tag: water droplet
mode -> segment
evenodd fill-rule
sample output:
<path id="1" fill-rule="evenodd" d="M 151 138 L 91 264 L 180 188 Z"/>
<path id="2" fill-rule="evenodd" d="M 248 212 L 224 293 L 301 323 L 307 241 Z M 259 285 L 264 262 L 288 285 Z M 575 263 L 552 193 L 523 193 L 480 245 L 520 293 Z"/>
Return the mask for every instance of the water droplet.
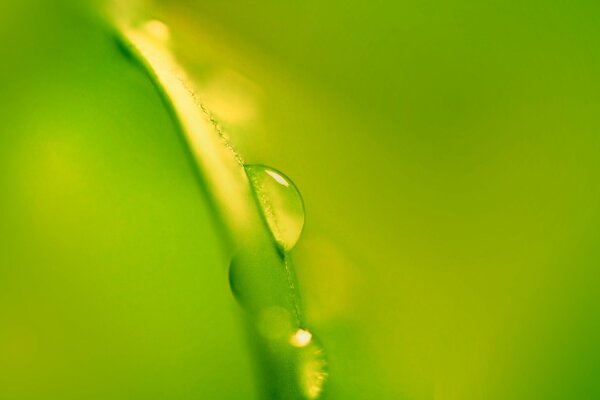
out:
<path id="1" fill-rule="evenodd" d="M 297 371 L 298 383 L 305 397 L 312 400 L 319 398 L 321 394 L 328 375 L 327 368 L 327 363 L 323 348 L 313 337 L 309 331 L 301 329 L 292 337 L 292 341 L 299 339 L 307 343 L 301 342 L 302 346 L 298 347 L 298 356 Z"/>
<path id="2" fill-rule="evenodd" d="M 298 304 L 297 293 L 294 286 L 290 286 L 290 276 L 284 260 L 275 251 L 270 255 L 260 251 L 260 247 L 237 252 L 232 258 L 229 270 L 229 282 L 232 293 L 238 302 L 247 313 L 251 315 L 258 327 L 260 327 L 262 317 L 272 321 L 281 320 L 277 324 L 285 326 L 284 320 L 289 318 L 296 326 L 289 324 L 287 331 L 283 333 L 281 338 L 284 342 L 297 329 L 298 319 Z M 276 308 L 281 308 L 287 313 L 284 319 L 277 316 Z M 265 239 L 269 240 L 268 244 L 271 246 L 270 238 L 265 235 Z"/>
<path id="3" fill-rule="evenodd" d="M 145 22 L 143 26 L 144 31 L 150 36 L 160 42 L 164 43 L 169 41 L 170 37 L 170 29 L 166 24 L 161 21 L 157 20 L 150 20 Z"/>
<path id="4" fill-rule="evenodd" d="M 302 329 L 298 329 L 295 333 L 290 340 L 290 342 L 293 346 L 298 347 L 304 347 L 308 345 L 311 341 L 312 339 L 312 335 L 308 330 Z"/>
<path id="5" fill-rule="evenodd" d="M 295 246 L 302 232 L 305 217 L 303 200 L 297 188 L 290 179 L 280 172 L 268 167 L 260 165 L 246 165 L 245 167 L 267 223 L 276 241 L 284 251 L 289 251 Z"/>

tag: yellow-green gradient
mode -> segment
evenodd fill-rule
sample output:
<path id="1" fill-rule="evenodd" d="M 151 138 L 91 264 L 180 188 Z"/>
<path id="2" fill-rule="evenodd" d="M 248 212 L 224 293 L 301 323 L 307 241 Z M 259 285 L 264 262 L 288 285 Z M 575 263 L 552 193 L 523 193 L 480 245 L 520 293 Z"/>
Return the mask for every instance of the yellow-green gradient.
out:
<path id="1" fill-rule="evenodd" d="M 600 176 L 600 6 L 590 1 L 382 1 L 364 2 L 186 1 L 141 2 L 140 8 L 169 26 L 176 52 L 207 107 L 216 115 L 247 163 L 271 165 L 293 179 L 303 196 L 306 210 L 306 229 L 292 254 L 308 319 L 327 351 L 330 376 L 324 399 L 595 399 L 600 397 L 600 250 L 599 180 Z M 26 0 L 0 3 L 0 399 L 256 399 L 256 369 L 227 279 L 227 267 L 234 249 L 228 244 L 184 142 L 148 77 L 121 51 L 94 7 L 62 2 Z"/>

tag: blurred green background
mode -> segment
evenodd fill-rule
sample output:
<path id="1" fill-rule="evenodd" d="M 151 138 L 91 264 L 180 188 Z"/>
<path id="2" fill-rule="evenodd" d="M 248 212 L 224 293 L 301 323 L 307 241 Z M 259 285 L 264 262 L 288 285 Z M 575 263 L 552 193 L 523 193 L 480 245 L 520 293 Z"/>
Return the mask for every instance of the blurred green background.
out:
<path id="1" fill-rule="evenodd" d="M 139 1 L 130 6 L 170 26 L 174 51 L 188 71 L 207 107 L 215 114 L 246 161 L 274 166 L 293 178 L 304 196 L 308 219 L 304 234 L 293 254 L 309 322 L 327 350 L 330 376 L 325 399 L 596 399 L 600 397 L 600 272 L 598 182 L 600 175 L 600 6 L 591 1 L 398 1 L 347 2 L 203 1 Z M 256 399 L 255 362 L 250 356 L 238 310 L 227 284 L 227 267 L 234 247 L 228 244 L 180 135 L 146 74 L 121 51 L 102 17 L 103 4 L 68 1 L 10 0 L 0 4 L 0 399 Z"/>

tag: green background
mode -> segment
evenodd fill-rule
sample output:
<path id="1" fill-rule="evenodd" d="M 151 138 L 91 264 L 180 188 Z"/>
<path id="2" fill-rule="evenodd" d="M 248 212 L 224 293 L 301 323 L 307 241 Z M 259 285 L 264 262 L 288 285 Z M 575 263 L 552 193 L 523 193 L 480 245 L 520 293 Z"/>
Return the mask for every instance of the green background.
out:
<path id="1" fill-rule="evenodd" d="M 246 161 L 279 168 L 293 179 L 303 194 L 308 217 L 304 234 L 293 254 L 309 322 L 327 350 L 331 377 L 325 396 L 332 399 L 594 399 L 600 396 L 599 200 L 600 8 L 592 1 L 536 1 L 304 2 L 180 1 L 141 3 L 144 13 L 171 26 L 173 47 L 209 109 L 213 111 Z M 122 52 L 92 4 L 28 0 L 1 2 L 0 14 L 0 398 L 13 399 L 235 399 L 255 397 L 255 361 L 250 357 L 238 309 L 228 287 L 227 270 L 231 252 L 185 145 L 148 77 Z"/>

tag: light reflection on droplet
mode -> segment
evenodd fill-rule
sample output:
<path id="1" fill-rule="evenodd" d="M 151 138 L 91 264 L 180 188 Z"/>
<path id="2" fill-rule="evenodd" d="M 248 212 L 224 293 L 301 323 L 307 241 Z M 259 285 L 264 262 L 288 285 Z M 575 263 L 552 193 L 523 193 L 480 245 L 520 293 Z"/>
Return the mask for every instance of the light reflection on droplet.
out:
<path id="1" fill-rule="evenodd" d="M 284 186 L 285 187 L 289 187 L 289 182 L 278 173 L 272 170 L 266 170 L 266 173 L 276 180 L 276 182 Z"/>
<path id="2" fill-rule="evenodd" d="M 296 347 L 304 347 L 308 345 L 311 341 L 312 339 L 312 335 L 308 330 L 302 329 L 298 329 L 291 338 L 290 341 L 291 344 Z"/>

